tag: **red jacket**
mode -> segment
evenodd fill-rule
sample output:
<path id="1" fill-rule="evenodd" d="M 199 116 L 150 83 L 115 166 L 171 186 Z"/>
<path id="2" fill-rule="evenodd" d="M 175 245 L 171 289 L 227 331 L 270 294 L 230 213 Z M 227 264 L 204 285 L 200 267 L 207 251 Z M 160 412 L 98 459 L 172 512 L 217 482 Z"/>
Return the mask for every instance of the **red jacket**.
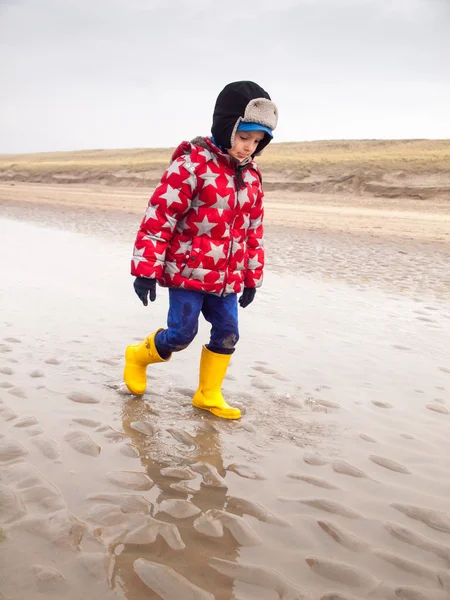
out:
<path id="1" fill-rule="evenodd" d="M 244 189 L 238 189 L 236 178 L 236 161 L 216 147 L 209 138 L 198 138 L 191 143 L 183 142 L 174 152 L 170 166 L 163 175 L 160 183 L 151 197 L 136 238 L 132 262 L 131 273 L 137 276 L 157 279 L 161 285 L 222 295 L 241 292 L 244 287 L 259 287 L 262 283 L 264 260 L 263 235 L 263 191 L 260 172 L 255 162 L 251 162 L 242 169 Z"/>

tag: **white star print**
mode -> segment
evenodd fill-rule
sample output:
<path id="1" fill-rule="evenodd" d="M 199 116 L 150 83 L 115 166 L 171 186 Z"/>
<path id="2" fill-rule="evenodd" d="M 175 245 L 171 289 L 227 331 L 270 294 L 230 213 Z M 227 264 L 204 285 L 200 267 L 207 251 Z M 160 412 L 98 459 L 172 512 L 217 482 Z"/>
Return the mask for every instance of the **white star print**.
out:
<path id="1" fill-rule="evenodd" d="M 245 214 L 243 218 L 244 219 L 244 223 L 243 227 L 246 231 L 247 230 L 250 224 L 250 216 Z"/>
<path id="2" fill-rule="evenodd" d="M 179 250 L 176 251 L 175 254 L 180 254 L 178 253 L 186 254 L 192 245 L 192 243 L 191 241 L 188 241 L 184 242 L 179 242 L 180 247 Z"/>
<path id="3" fill-rule="evenodd" d="M 142 241 L 146 241 L 151 242 L 154 248 L 156 248 L 157 244 L 162 240 L 157 239 L 155 236 L 151 235 L 147 235 L 142 237 Z"/>
<path id="4" fill-rule="evenodd" d="M 165 252 L 161 253 L 156 253 L 155 251 L 154 255 L 155 259 L 155 263 L 157 263 L 164 264 L 165 258 Z"/>
<path id="5" fill-rule="evenodd" d="M 245 266 L 245 260 L 243 260 L 236 263 L 236 270 L 244 270 Z"/>
<path id="6" fill-rule="evenodd" d="M 145 213 L 144 218 L 145 222 L 146 222 L 151 219 L 153 219 L 158 220 L 156 214 L 157 210 L 153 205 L 149 205 Z"/>
<path id="7" fill-rule="evenodd" d="M 228 182 L 227 187 L 229 187 L 233 189 L 234 191 L 235 187 L 235 180 L 233 176 L 227 174 L 225 175 L 226 177 Z"/>
<path id="8" fill-rule="evenodd" d="M 173 203 L 180 202 L 181 202 L 179 195 L 179 190 L 172 188 L 168 183 L 167 187 L 167 191 L 163 194 L 161 194 L 161 198 L 166 200 L 167 202 L 167 206 L 170 207 Z"/>
<path id="9" fill-rule="evenodd" d="M 139 249 L 138 250 L 135 246 L 134 248 L 132 261 L 134 262 L 134 266 L 136 269 L 140 262 L 146 261 L 147 260 L 143 256 L 145 249 L 145 245 L 143 248 Z"/>
<path id="10" fill-rule="evenodd" d="M 217 209 L 229 208 L 228 201 L 231 195 L 232 194 L 228 194 L 222 197 L 220 194 L 216 193 L 216 201 L 212 206 L 211 204 L 211 208 L 219 208 Z"/>
<path id="11" fill-rule="evenodd" d="M 243 190 L 239 190 L 237 195 L 238 197 L 238 202 L 241 208 L 245 205 L 245 203 L 249 201 L 249 197 L 247 188 Z"/>
<path id="12" fill-rule="evenodd" d="M 216 245 L 215 242 L 211 242 L 211 250 L 207 253 L 204 255 L 213 258 L 214 264 L 217 265 L 220 260 L 226 257 L 226 255 L 224 251 L 224 244 L 220 244 L 220 243 Z"/>
<path id="13" fill-rule="evenodd" d="M 195 268 L 192 273 L 192 277 L 202 282 L 204 282 L 205 278 L 209 271 L 201 268 Z"/>
<path id="14" fill-rule="evenodd" d="M 249 169 L 246 169 L 244 175 L 244 181 L 249 184 L 252 184 L 254 180 L 255 181 L 258 179 L 253 175 Z"/>
<path id="15" fill-rule="evenodd" d="M 248 265 L 249 270 L 255 270 L 264 265 L 262 263 L 258 261 L 257 257 L 250 259 Z"/>
<path id="16" fill-rule="evenodd" d="M 212 160 L 212 155 L 210 151 L 206 149 L 202 149 L 199 153 L 198 151 L 198 155 L 202 156 L 208 161 Z"/>
<path id="17" fill-rule="evenodd" d="M 194 224 L 197 226 L 198 230 L 198 235 L 200 235 L 205 234 L 209 236 L 211 232 L 211 231 L 216 225 L 216 223 L 212 223 L 209 221 L 207 216 L 205 216 L 201 222 Z"/>
<path id="18" fill-rule="evenodd" d="M 218 176 L 219 178 L 219 174 L 215 174 L 208 166 L 204 174 L 198 176 L 204 180 L 203 190 L 204 189 L 210 185 L 214 187 L 218 187 L 216 185 L 216 180 Z"/>
<path id="19" fill-rule="evenodd" d="M 188 177 L 182 181 L 183 184 L 187 184 L 186 183 L 190 186 L 192 191 L 194 190 L 197 184 L 197 179 L 195 175 L 190 173 Z"/>
<path id="20" fill-rule="evenodd" d="M 181 164 L 178 158 L 177 160 L 173 161 L 169 167 L 166 172 L 167 176 L 171 176 L 169 175 L 174 174 L 180 175 L 180 168 Z"/>
<path id="21" fill-rule="evenodd" d="M 260 218 L 254 219 L 252 220 L 250 225 L 251 229 L 257 230 L 261 225 L 262 223 L 262 217 L 258 217 Z"/>
<path id="22" fill-rule="evenodd" d="M 165 263 L 165 272 L 173 281 L 174 275 L 175 275 L 179 273 L 179 269 L 176 263 L 171 261 Z"/>

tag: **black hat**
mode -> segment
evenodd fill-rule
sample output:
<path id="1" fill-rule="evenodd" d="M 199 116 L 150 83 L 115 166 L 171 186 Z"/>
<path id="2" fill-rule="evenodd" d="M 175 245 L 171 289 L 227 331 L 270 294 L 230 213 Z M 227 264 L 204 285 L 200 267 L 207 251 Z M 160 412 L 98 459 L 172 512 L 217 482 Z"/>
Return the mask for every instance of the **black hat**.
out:
<path id="1" fill-rule="evenodd" d="M 278 110 L 267 92 L 257 84 L 251 81 L 241 81 L 228 84 L 220 93 L 216 101 L 213 116 L 212 133 L 215 143 L 224 149 L 228 149 L 233 146 L 236 132 L 241 122 L 250 123 L 257 123 L 273 131 L 276 127 L 278 119 Z M 254 154 L 260 154 L 272 139 L 271 135 L 266 131 Z"/>

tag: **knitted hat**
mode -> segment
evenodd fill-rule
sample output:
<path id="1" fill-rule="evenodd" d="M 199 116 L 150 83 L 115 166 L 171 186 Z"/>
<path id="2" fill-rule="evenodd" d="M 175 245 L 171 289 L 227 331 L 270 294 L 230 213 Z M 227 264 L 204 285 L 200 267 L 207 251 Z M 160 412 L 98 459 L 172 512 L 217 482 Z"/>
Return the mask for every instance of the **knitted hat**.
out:
<path id="1" fill-rule="evenodd" d="M 267 92 L 257 84 L 251 81 L 241 81 L 228 84 L 219 94 L 214 110 L 212 127 L 211 131 L 216 144 L 225 149 L 229 149 L 233 146 L 236 132 L 242 122 L 261 125 L 260 129 L 265 132 L 263 140 L 259 143 L 254 155 L 260 154 L 272 139 L 272 131 L 276 128 L 278 119 L 278 110 Z"/>

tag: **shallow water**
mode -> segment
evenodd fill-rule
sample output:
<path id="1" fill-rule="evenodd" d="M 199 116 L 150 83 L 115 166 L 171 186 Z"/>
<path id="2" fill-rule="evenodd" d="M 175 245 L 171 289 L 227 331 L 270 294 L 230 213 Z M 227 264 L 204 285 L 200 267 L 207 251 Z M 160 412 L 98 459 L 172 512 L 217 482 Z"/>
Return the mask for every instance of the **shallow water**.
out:
<path id="1" fill-rule="evenodd" d="M 149 368 L 149 387 L 142 400 L 120 392 L 123 347 L 164 325 L 168 292 L 160 290 L 156 304 L 144 309 L 133 293 L 129 271 L 130 244 L 6 219 L 0 221 L 0 309 L 0 592 L 11 600 L 38 598 L 177 598 L 257 599 L 448 598 L 450 593 L 450 518 L 447 512 L 450 489 L 450 360 L 449 356 L 450 306 L 441 277 L 432 271 L 427 287 L 401 287 L 396 281 L 397 261 L 378 260 L 376 281 L 347 283 L 367 249 L 342 251 L 349 271 L 335 270 L 335 280 L 294 274 L 281 253 L 272 252 L 270 260 L 291 272 L 270 271 L 253 305 L 241 313 L 241 339 L 224 386 L 228 400 L 244 409 L 240 422 L 224 422 L 192 408 L 190 400 L 196 385 L 201 344 L 208 340 L 205 322 L 192 346 L 168 363 Z M 389 291 L 381 282 L 385 279 L 394 283 Z"/>

